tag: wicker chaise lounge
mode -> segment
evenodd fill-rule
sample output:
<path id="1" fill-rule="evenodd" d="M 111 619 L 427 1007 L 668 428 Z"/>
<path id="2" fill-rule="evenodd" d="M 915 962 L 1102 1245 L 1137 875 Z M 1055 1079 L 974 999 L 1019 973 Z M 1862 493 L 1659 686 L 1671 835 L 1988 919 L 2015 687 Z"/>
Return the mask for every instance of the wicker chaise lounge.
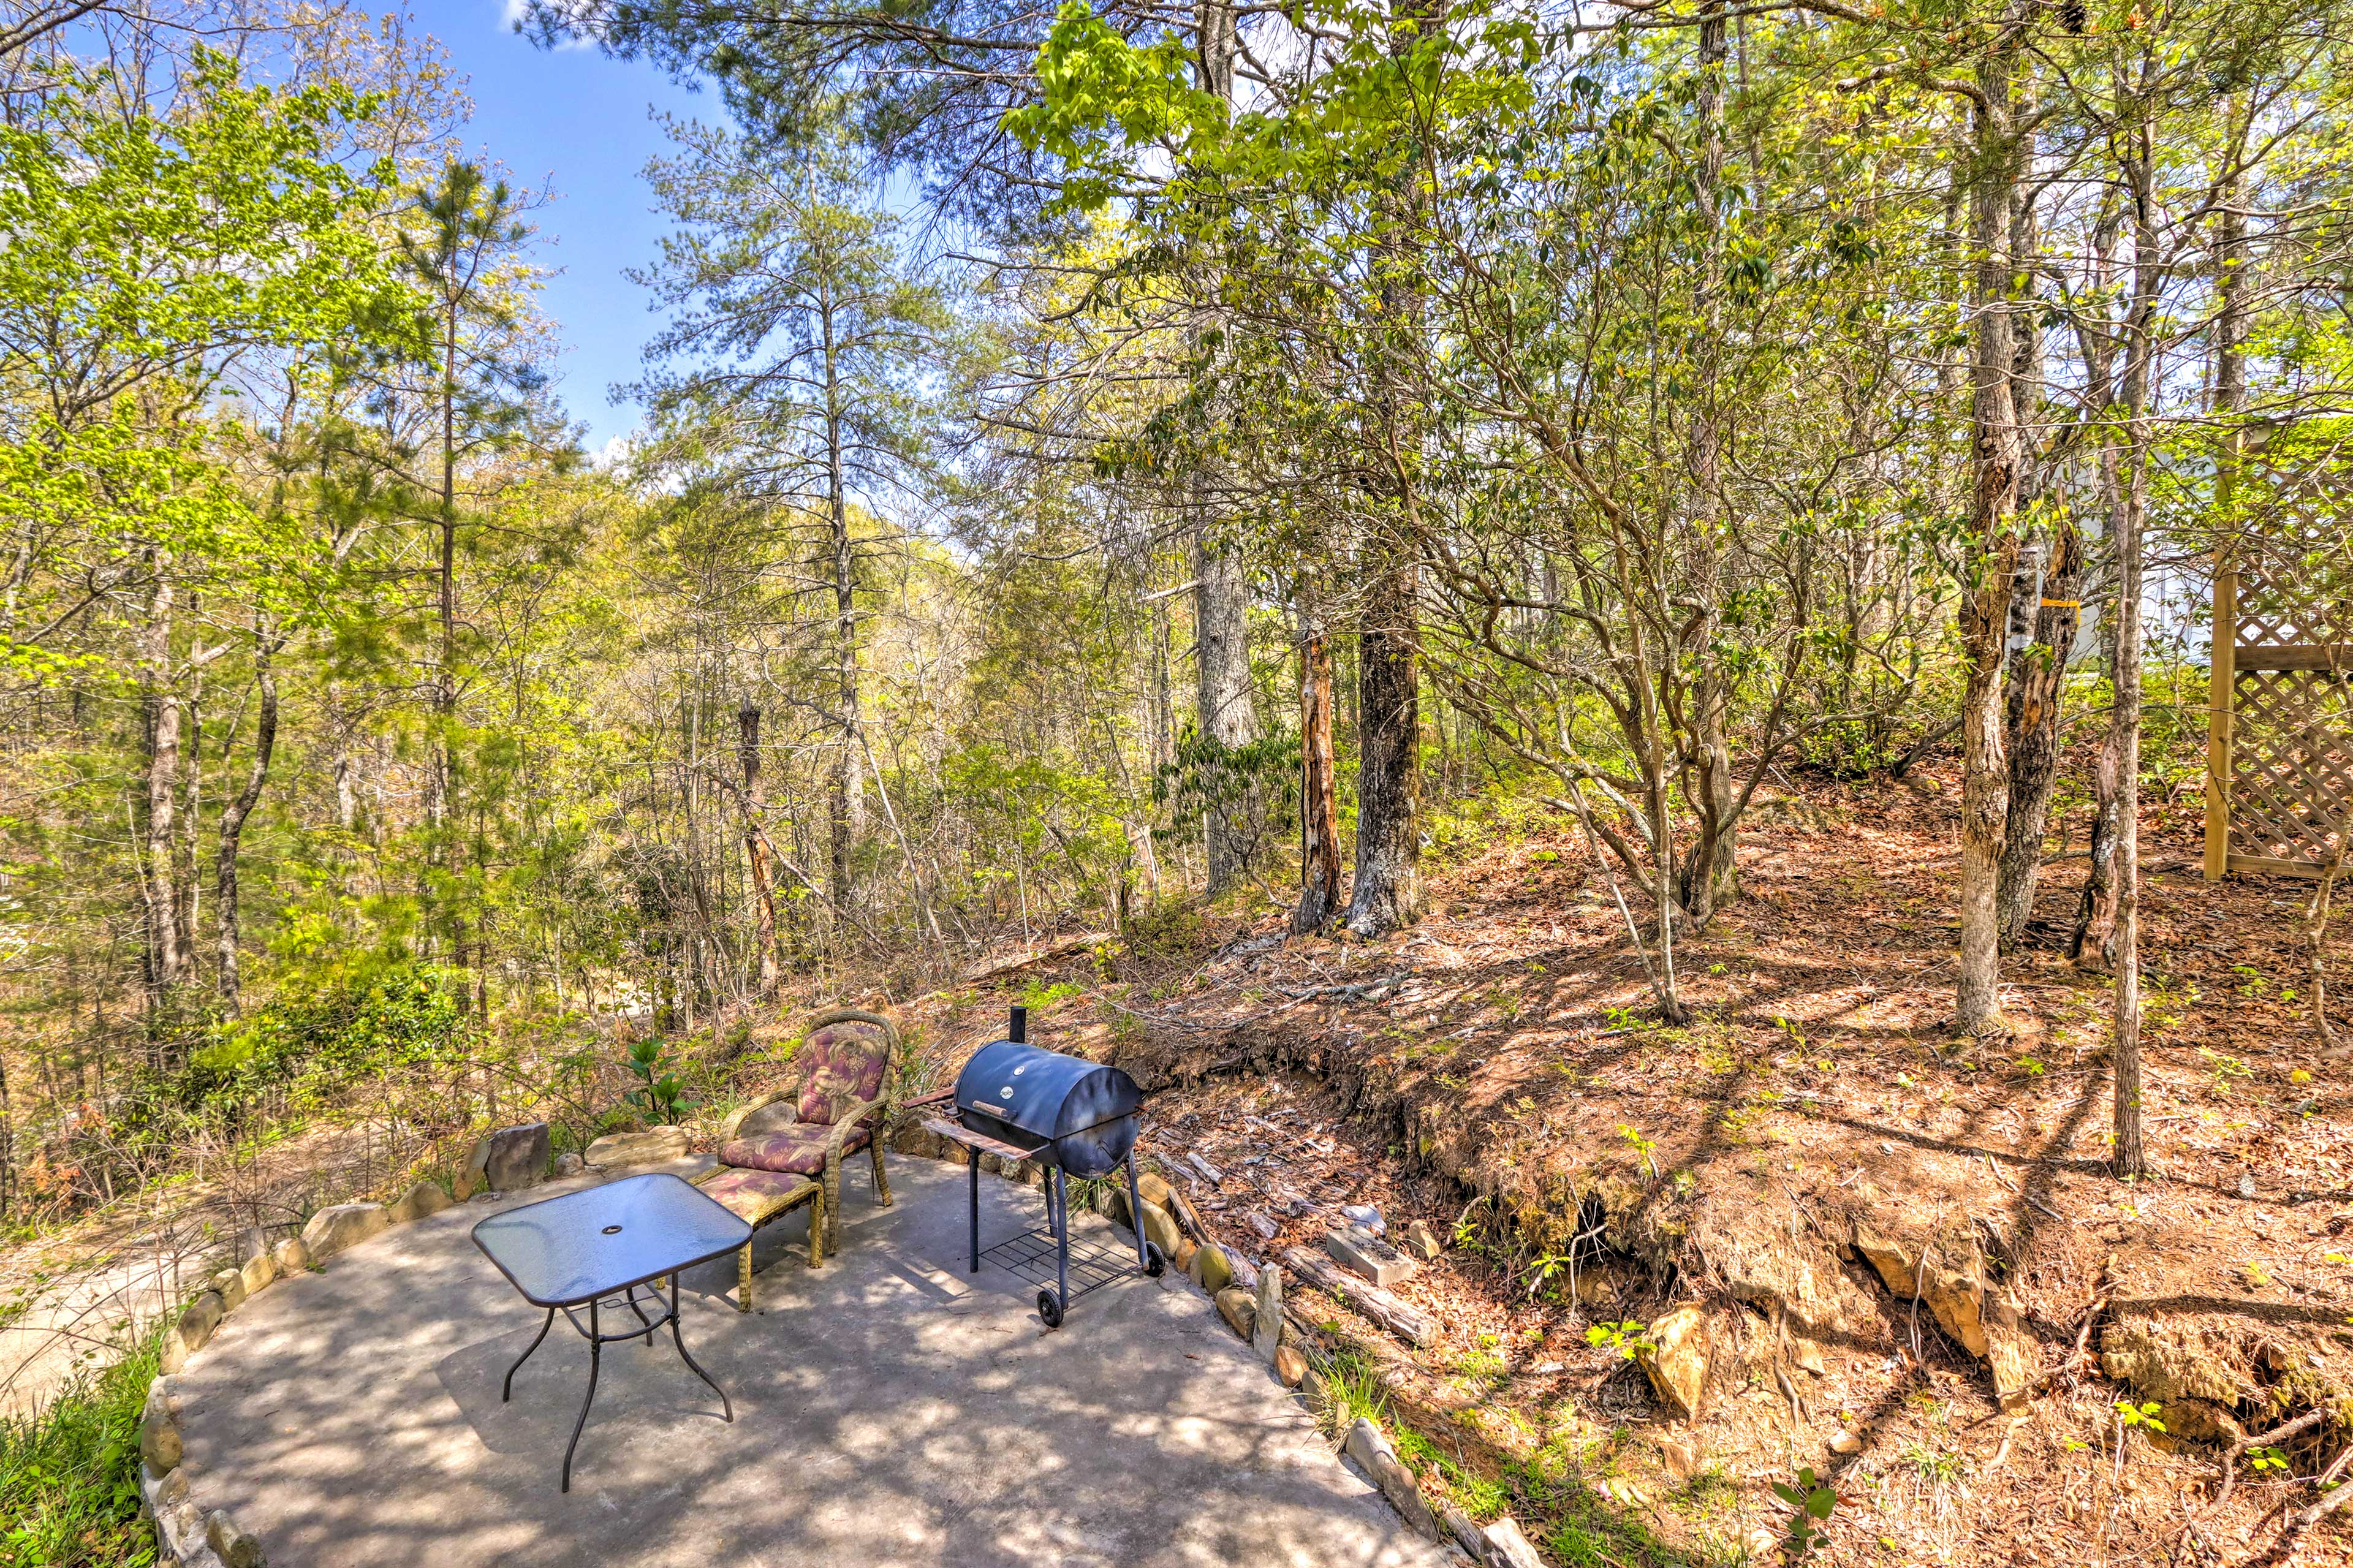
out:
<path id="1" fill-rule="evenodd" d="M 700 1182 L 703 1191 L 757 1228 L 805 1204 L 811 1205 L 809 1251 L 813 1268 L 840 1245 L 841 1169 L 845 1158 L 863 1150 L 871 1154 L 876 1200 L 884 1207 L 892 1203 L 879 1136 L 888 1122 L 889 1066 L 899 1047 L 899 1031 L 885 1016 L 857 1009 L 833 1009 L 809 1018 L 797 1059 L 802 1068 L 798 1084 L 757 1097 L 730 1115 L 717 1168 Z M 752 1244 L 742 1248 L 738 1310 L 750 1311 L 752 1300 Z M 790 1101 L 791 1117 L 777 1114 Z"/>

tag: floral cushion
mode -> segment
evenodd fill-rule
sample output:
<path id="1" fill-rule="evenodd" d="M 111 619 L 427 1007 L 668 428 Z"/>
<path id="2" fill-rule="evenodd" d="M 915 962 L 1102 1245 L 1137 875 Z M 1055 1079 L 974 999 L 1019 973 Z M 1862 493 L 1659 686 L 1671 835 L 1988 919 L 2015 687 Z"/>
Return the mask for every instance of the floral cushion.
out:
<path id="1" fill-rule="evenodd" d="M 778 1173 L 754 1168 L 724 1168 L 699 1185 L 705 1194 L 755 1225 L 772 1212 L 776 1205 L 796 1193 L 807 1191 L 807 1178 L 797 1173 Z"/>
<path id="2" fill-rule="evenodd" d="M 798 1103 L 799 1122 L 827 1127 L 832 1122 L 834 1100 L 845 1094 L 854 1103 L 871 1101 L 880 1094 L 889 1051 L 887 1040 L 872 1026 L 853 1022 L 830 1026 L 811 1035 L 801 1050 L 807 1064 Z"/>
<path id="3" fill-rule="evenodd" d="M 832 1131 L 828 1125 L 802 1122 L 753 1138 L 738 1138 L 723 1146 L 718 1158 L 723 1165 L 744 1169 L 814 1175 L 823 1173 L 827 1144 Z M 869 1140 L 869 1126 L 862 1124 L 851 1131 L 842 1147 L 845 1153 L 864 1150 Z"/>

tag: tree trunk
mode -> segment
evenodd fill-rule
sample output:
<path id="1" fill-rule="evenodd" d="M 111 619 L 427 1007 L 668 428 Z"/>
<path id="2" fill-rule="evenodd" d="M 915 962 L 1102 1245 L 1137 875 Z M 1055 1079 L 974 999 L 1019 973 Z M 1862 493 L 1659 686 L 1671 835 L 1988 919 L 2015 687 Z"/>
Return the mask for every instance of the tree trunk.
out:
<path id="1" fill-rule="evenodd" d="M 2080 968 L 2105 972 L 2112 969 L 2115 956 L 2116 901 L 2115 862 L 2118 769 L 2113 723 L 2104 735 L 2094 764 L 2093 785 L 2094 814 L 2088 835 L 2088 864 L 2066 952 Z M 2084 369 L 2084 396 L 2104 426 L 2096 457 L 2100 490 L 2112 521 L 2122 506 L 2122 480 L 2117 445 L 2105 431 L 2117 394 L 2114 380 L 2117 334 L 2105 321 L 2094 326 L 2087 318 L 2078 326 L 2079 356 Z M 2114 279 L 2115 254 L 2123 217 L 2122 206 L 2113 201 L 2104 206 L 2094 233 L 2093 297 L 2105 299 Z M 2115 629 L 2112 622 L 2104 629 L 2103 666 L 2114 677 Z M 2102 610 L 2093 605 L 2093 625 L 2101 626 Z"/>
<path id="2" fill-rule="evenodd" d="M 1958 619 L 1966 683 L 1962 705 L 1963 782 L 1960 830 L 1959 959 L 1955 1027 L 1968 1037 L 2000 1031 L 1998 892 L 2009 805 L 2002 696 L 2003 653 L 2010 596 L 2019 542 L 2014 528 L 2021 446 L 2012 387 L 2014 348 L 2010 305 L 2012 282 L 2009 225 L 2019 165 L 2010 117 L 2016 44 L 2007 33 L 1980 60 L 1972 151 L 1973 307 L 1976 314 L 1972 413 L 1974 582 L 1963 596 Z"/>
<path id="3" fill-rule="evenodd" d="M 239 858 L 242 832 L 265 787 L 273 756 L 279 720 L 279 696 L 272 660 L 276 645 L 258 616 L 255 630 L 255 674 L 259 700 L 252 764 L 242 790 L 224 807 L 219 823 L 215 868 L 217 933 L 217 994 L 227 1014 L 233 1018 L 240 1012 L 240 973 Z"/>
<path id="4" fill-rule="evenodd" d="M 1703 226 L 1702 257 L 1694 289 L 1700 324 L 1693 416 L 1686 453 L 1692 490 L 1691 592 L 1702 607 L 1689 647 L 1697 665 L 1691 688 L 1693 800 L 1701 827 L 1677 898 L 1694 930 L 1704 930 L 1718 907 L 1736 895 L 1736 786 L 1731 763 L 1728 728 L 1731 681 L 1716 651 L 1722 626 L 1721 475 L 1722 432 L 1712 393 L 1720 366 L 1723 263 L 1722 202 L 1725 41 L 1725 0 L 1707 0 L 1699 12 L 1697 106 L 1702 145 L 1694 174 L 1694 200 Z"/>
<path id="5" fill-rule="evenodd" d="M 1256 734 L 1247 637 L 1247 589 L 1240 552 L 1216 546 L 1204 526 L 1194 540 L 1198 721 L 1200 738 L 1213 743 L 1211 766 L 1221 768 L 1223 753 L 1249 745 Z M 1259 803 L 1253 780 L 1237 799 L 1226 798 L 1232 779 L 1218 778 L 1207 818 L 1208 894 L 1213 898 L 1226 890 L 1247 868 Z"/>
<path id="6" fill-rule="evenodd" d="M 2123 398 L 2126 434 L 2126 473 L 2116 531 L 2117 588 L 2116 689 L 2112 714 L 2117 770 L 2115 884 L 2117 891 L 2114 1021 L 2114 1169 L 2119 1177 L 2138 1178 L 2148 1172 L 2143 1132 L 2140 1045 L 2141 1005 L 2137 956 L 2137 785 L 2142 707 L 2141 532 L 2147 507 L 2151 433 L 2148 411 L 2152 389 L 2153 321 L 2162 281 L 2154 206 L 2152 133 L 2145 120 L 2134 132 L 2134 154 L 2125 161 L 2134 207 L 2135 253 L 2133 304 L 2128 315 Z M 2153 68 L 2144 56 L 2144 84 Z"/>
<path id="7" fill-rule="evenodd" d="M 758 706 L 746 702 L 738 709 L 740 765 L 743 776 L 745 822 L 743 836 L 750 870 L 757 927 L 758 956 L 758 994 L 764 1001 L 773 996 L 779 978 L 773 881 L 765 837 L 757 828 L 765 803 L 761 787 L 759 742 L 762 714 Z"/>
<path id="8" fill-rule="evenodd" d="M 178 931 L 179 899 L 174 884 L 176 856 L 176 815 L 181 753 L 182 704 L 169 664 L 175 592 L 168 577 L 169 560 L 159 551 L 153 557 L 155 573 L 142 656 L 148 735 L 144 858 L 150 1005 L 159 1025 L 185 973 L 180 966 L 184 948 Z"/>
<path id="9" fill-rule="evenodd" d="M 2059 761 L 2059 729 L 2067 657 L 2078 632 L 2084 574 L 2084 542 L 2063 510 L 2053 521 L 2051 561 L 2038 595 L 2032 643 L 2014 659 L 2006 699 L 2006 727 L 2010 780 L 2010 807 L 2000 867 L 2000 916 L 2002 946 L 2012 949 L 2024 940 L 2031 914 Z"/>
<path id="10" fill-rule="evenodd" d="M 2089 867 L 2080 897 L 2075 926 L 2068 946 L 2069 958 L 2085 970 L 2112 971 L 2116 957 L 2116 863 L 2119 793 L 2119 758 L 2116 748 L 2117 737 L 2112 721 L 2094 763 L 2094 815 L 2089 836 Z M 2112 638 L 2108 666 L 2112 675 L 2115 668 Z"/>
<path id="11" fill-rule="evenodd" d="M 860 720 L 856 646 L 854 548 L 848 520 L 843 397 L 839 383 L 834 304 L 829 293 L 823 298 L 820 313 L 826 394 L 826 452 L 831 576 L 834 594 L 837 726 L 838 737 L 831 775 L 828 815 L 830 897 L 837 917 L 847 913 L 851 894 L 853 847 L 863 830 L 862 775 L 857 763 Z"/>
<path id="12" fill-rule="evenodd" d="M 434 722 L 428 749 L 424 810 L 429 836 L 425 862 L 429 888 L 431 868 L 438 865 L 448 874 L 449 908 L 438 909 L 428 892 L 426 931 L 444 942 L 447 962 L 462 969 L 465 961 L 466 922 L 456 908 L 456 851 L 448 830 L 454 773 L 453 744 L 456 705 L 455 640 L 456 436 L 457 414 L 458 298 L 445 292 L 440 397 L 440 492 L 438 497 L 437 613 L 438 633 L 433 692 Z"/>
<path id="13" fill-rule="evenodd" d="M 2022 942 L 2031 915 L 2058 759 L 2058 726 L 2066 659 L 2075 634 L 2081 574 L 2081 542 L 2063 507 L 2052 519 L 2048 549 L 2040 538 L 2026 540 L 2012 574 L 2009 621 L 2013 636 L 2005 652 L 2005 746 L 2009 780 L 2009 805 L 2000 867 L 1997 904 L 2000 949 L 2008 952 Z M 2042 416 L 2042 337 L 2032 300 L 2013 317 L 2012 399 L 2021 419 L 2039 428 Z M 2039 216 L 2031 189 L 2017 190 L 2010 216 L 2010 253 L 2022 260 L 2039 253 Z M 2021 438 L 2019 509 L 2031 519 L 2049 478 L 2035 447 Z"/>
<path id="14" fill-rule="evenodd" d="M 1346 924 L 1359 936 L 1374 936 L 1414 922 L 1421 914 L 1422 889 L 1419 870 L 1419 837 L 1418 562 L 1403 541 L 1380 540 L 1368 550 L 1370 573 L 1359 636 L 1359 763 L 1356 864 Z"/>
<path id="15" fill-rule="evenodd" d="M 1331 649 L 1318 585 L 1312 574 L 1300 574 L 1301 645 L 1299 697 L 1302 763 L 1302 891 L 1289 926 L 1293 934 L 1308 934 L 1323 930 L 1337 910 L 1341 874 L 1336 811 L 1336 776 L 1333 721 L 1334 682 Z"/>
<path id="16" fill-rule="evenodd" d="M 183 703 L 180 779 L 183 795 L 176 815 L 172 879 L 176 907 L 174 927 L 179 946 L 174 968 L 183 984 L 193 981 L 196 973 L 196 932 L 201 911 L 195 839 L 201 825 L 201 789 L 204 750 L 204 676 L 201 665 L 191 666 Z M 186 603 L 191 620 L 195 619 L 199 603 L 193 594 Z"/>

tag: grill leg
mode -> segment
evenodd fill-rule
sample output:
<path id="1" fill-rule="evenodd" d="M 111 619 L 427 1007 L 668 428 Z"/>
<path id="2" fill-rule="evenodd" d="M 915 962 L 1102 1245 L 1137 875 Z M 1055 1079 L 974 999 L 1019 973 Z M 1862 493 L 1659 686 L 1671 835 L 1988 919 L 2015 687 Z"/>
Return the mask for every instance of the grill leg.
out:
<path id="1" fill-rule="evenodd" d="M 1134 1153 L 1132 1146 L 1125 1159 L 1125 1171 L 1130 1204 L 1130 1217 L 1134 1224 L 1134 1231 L 1140 1268 L 1149 1269 L 1149 1256 L 1146 1251 L 1145 1229 L 1142 1217 L 1143 1211 Z"/>
<path id="2" fill-rule="evenodd" d="M 966 1149 L 966 1159 L 969 1178 L 968 1190 L 968 1206 L 971 1257 L 970 1272 L 976 1274 L 980 1267 L 978 1239 L 979 1203 L 979 1155 L 977 1150 Z"/>
<path id="3" fill-rule="evenodd" d="M 1068 1276 L 1067 1195 L 1064 1186 L 1064 1172 L 1059 1163 L 1052 1168 L 1050 1200 L 1057 1252 L 1057 1301 L 1066 1308 L 1069 1302 Z"/>

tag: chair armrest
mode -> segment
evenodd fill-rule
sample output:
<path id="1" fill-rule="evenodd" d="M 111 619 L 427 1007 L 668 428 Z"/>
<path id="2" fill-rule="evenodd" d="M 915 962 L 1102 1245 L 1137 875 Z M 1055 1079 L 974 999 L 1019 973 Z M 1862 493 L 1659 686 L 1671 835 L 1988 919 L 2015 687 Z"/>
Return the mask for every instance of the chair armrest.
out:
<path id="1" fill-rule="evenodd" d="M 788 1088 L 779 1088 L 758 1094 L 729 1112 L 721 1126 L 720 1140 L 723 1144 L 737 1137 L 742 1123 L 750 1114 L 784 1100 L 796 1091 Z"/>
<path id="2" fill-rule="evenodd" d="M 846 1109 L 837 1106 L 834 1123 L 827 1146 L 827 1158 L 830 1161 L 839 1157 L 852 1129 L 881 1111 L 887 1103 L 883 1097 L 868 1101 L 849 1103 Z"/>

